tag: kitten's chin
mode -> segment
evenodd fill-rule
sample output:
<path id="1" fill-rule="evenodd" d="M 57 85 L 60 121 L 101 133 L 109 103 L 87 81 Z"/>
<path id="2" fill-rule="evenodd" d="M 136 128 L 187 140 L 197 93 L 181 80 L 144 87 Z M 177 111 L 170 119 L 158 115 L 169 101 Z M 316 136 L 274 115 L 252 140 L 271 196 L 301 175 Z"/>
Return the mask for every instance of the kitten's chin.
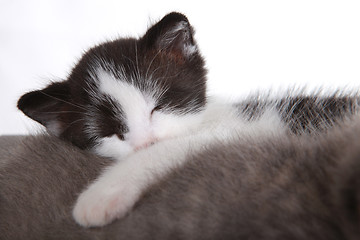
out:
<path id="1" fill-rule="evenodd" d="M 93 149 L 95 153 L 101 156 L 108 157 L 112 158 L 117 161 L 120 161 L 124 159 L 129 155 L 136 151 L 135 150 L 129 143 L 119 140 L 117 136 L 113 134 L 113 136 L 101 138 L 98 142 L 98 143 Z"/>

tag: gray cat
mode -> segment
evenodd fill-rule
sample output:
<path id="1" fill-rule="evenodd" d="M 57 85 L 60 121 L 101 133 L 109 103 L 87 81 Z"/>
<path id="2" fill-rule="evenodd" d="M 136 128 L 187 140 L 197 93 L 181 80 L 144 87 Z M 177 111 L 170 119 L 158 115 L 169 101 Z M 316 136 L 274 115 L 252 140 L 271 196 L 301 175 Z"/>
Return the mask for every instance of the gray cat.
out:
<path id="1" fill-rule="evenodd" d="M 44 135 L 12 138 L 6 137 L 0 138 L 1 149 L 0 176 L 0 239 L 327 239 L 360 239 L 360 120 L 330 130 L 327 134 L 278 137 L 261 141 L 255 140 L 240 141 L 229 144 L 218 144 L 206 149 L 202 153 L 189 156 L 186 166 L 175 169 L 158 183 L 147 189 L 131 212 L 122 219 L 101 228 L 83 228 L 77 225 L 71 215 L 72 207 L 80 190 L 91 181 L 97 177 L 100 171 L 112 162 L 108 159 L 98 157 L 51 136 Z"/>

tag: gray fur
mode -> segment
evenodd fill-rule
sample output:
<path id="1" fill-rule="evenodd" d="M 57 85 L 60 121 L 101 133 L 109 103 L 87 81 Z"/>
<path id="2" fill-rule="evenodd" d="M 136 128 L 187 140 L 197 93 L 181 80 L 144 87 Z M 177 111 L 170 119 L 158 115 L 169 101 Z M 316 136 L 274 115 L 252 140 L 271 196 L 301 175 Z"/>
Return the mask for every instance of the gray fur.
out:
<path id="1" fill-rule="evenodd" d="M 21 137 L 9 140 L 13 142 L 12 150 L 1 156 L 0 181 L 0 239 L 327 239 L 359 239 L 360 209 L 360 120 L 333 129 L 325 134 L 281 137 L 260 141 L 235 142 L 230 145 L 218 144 L 195 156 L 191 156 L 187 165 L 174 171 L 159 183 L 149 189 L 128 216 L 102 228 L 88 229 L 82 228 L 75 223 L 71 216 L 71 210 L 78 193 L 98 175 L 102 168 L 109 165 L 109 160 L 92 155 L 58 139 L 47 135 Z M 3 154 L 5 145 L 9 150 L 9 144 L 4 145 L 8 138 L 3 136 L 0 141 Z"/>

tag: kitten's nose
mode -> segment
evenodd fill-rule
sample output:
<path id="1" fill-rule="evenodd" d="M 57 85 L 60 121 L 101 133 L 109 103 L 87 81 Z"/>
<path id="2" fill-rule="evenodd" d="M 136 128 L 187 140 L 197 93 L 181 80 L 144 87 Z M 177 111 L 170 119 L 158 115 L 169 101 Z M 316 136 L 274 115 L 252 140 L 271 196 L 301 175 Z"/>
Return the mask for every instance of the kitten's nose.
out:
<path id="1" fill-rule="evenodd" d="M 147 141 L 141 144 L 136 146 L 135 149 L 135 151 L 137 151 L 148 147 L 154 144 L 155 144 L 156 141 L 154 140 L 150 140 L 152 141 Z"/>

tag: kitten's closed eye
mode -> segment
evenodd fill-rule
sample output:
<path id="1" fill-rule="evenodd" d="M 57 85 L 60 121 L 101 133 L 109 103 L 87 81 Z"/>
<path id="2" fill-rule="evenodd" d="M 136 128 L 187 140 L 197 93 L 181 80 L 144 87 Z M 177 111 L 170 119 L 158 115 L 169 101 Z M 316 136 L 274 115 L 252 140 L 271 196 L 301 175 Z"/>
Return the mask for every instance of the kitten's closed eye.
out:
<path id="1" fill-rule="evenodd" d="M 153 115 L 153 113 L 162 109 L 163 108 L 159 105 L 158 105 L 154 107 L 151 112 L 151 115 Z"/>
<path id="2" fill-rule="evenodd" d="M 119 133 L 116 134 L 116 135 L 120 140 L 124 141 L 125 139 L 124 135 Z"/>

